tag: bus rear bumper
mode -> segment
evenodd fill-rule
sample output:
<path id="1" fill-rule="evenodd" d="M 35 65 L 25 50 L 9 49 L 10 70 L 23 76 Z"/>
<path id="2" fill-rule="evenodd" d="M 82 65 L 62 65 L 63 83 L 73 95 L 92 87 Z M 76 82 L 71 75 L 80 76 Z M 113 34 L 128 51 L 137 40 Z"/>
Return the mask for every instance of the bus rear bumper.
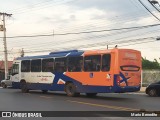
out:
<path id="1" fill-rule="evenodd" d="M 124 87 L 118 87 L 115 91 L 115 93 L 119 93 L 130 92 L 136 92 L 140 91 L 140 88 L 142 87 L 138 86 L 126 86 Z"/>

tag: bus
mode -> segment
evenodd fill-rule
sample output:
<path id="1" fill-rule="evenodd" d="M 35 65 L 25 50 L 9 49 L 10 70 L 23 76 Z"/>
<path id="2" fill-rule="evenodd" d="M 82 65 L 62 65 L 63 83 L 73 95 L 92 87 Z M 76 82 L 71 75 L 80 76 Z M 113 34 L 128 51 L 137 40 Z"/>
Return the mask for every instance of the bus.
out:
<path id="1" fill-rule="evenodd" d="M 65 91 L 68 96 L 78 96 L 82 93 L 84 93 L 88 96 L 96 96 L 97 93 L 118 93 L 131 92 L 135 92 L 140 90 L 141 82 L 141 55 L 140 51 L 135 50 L 131 49 L 123 49 L 113 48 L 115 49 L 97 50 L 92 50 L 86 51 L 74 50 L 54 52 L 49 53 L 48 55 L 34 56 L 18 57 L 13 63 L 11 78 L 13 88 L 21 89 L 21 91 L 25 93 L 31 90 L 40 90 L 45 93 L 49 91 Z"/>

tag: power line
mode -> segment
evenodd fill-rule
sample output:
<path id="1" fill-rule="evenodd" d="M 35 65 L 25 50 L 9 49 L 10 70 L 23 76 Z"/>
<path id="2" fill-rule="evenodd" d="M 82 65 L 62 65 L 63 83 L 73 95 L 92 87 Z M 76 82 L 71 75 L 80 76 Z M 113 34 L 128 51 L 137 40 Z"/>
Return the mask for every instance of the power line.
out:
<path id="1" fill-rule="evenodd" d="M 36 8 L 33 7 L 29 9 L 27 8 L 23 8 L 25 9 L 18 10 L 12 13 L 17 14 L 22 14 L 28 12 L 32 12 L 38 10 L 42 10 L 46 8 L 55 6 L 56 5 L 60 5 L 69 3 L 74 1 L 75 0 L 64 1 L 66 0 L 62 0 L 59 2 L 53 2 L 56 4 L 46 4 L 42 5 L 44 4 L 40 5 L 36 5 L 35 3 Z M 48 1 L 48 2 L 52 2 L 50 1 Z M 44 3 L 44 2 L 43 1 L 43 3 Z M 46 1 L 46 2 L 47 2 L 47 1 Z"/>
<path id="2" fill-rule="evenodd" d="M 15 9 L 11 9 L 7 11 L 12 11 L 14 13 L 19 11 L 28 10 L 28 7 L 27 6 L 23 6 Z M 54 0 L 50 0 L 42 2 L 41 2 L 29 5 L 33 7 L 34 6 L 38 6 L 42 4 L 43 5 L 52 1 Z"/>
<path id="3" fill-rule="evenodd" d="M 9 38 L 18 38 L 33 37 L 41 37 L 52 36 L 54 36 L 52 35 L 57 36 L 71 35 L 82 34 L 97 33 L 101 32 L 112 31 L 126 30 L 133 29 L 142 28 L 146 28 L 150 27 L 159 26 L 160 24 L 154 24 L 150 25 L 143 26 L 129 27 L 119 28 L 111 29 L 107 29 L 101 30 L 89 31 L 75 32 L 61 33 L 57 34 L 53 34 L 39 35 L 24 36 L 16 36 L 6 37 Z M 1 36 L 0 38 L 2 38 Z"/>
<path id="4" fill-rule="evenodd" d="M 155 15 L 143 4 L 141 0 L 138 0 L 145 8 L 150 14 L 158 20 L 160 21 L 160 19 Z"/>
<path id="5" fill-rule="evenodd" d="M 25 48 L 27 46 L 32 47 L 30 46 L 35 46 L 36 44 L 36 47 L 48 46 L 54 44 L 56 44 L 57 45 L 70 43 L 73 42 L 71 43 L 81 41 L 81 42 L 84 41 L 82 42 L 89 40 L 90 39 L 94 40 L 93 39 L 108 37 L 117 34 L 115 35 L 120 34 L 131 32 L 139 29 L 133 29 L 135 30 L 121 31 L 114 33 L 101 35 L 97 35 L 87 36 L 86 38 L 86 36 L 78 38 L 75 38 L 64 41 L 56 41 L 58 42 L 52 41 L 47 41 L 49 42 L 44 41 L 43 43 L 37 45 L 37 43 L 30 45 L 32 44 L 25 44 Z M 21 46 L 17 46 L 15 47 L 19 47 Z M 13 42 L 16 43 L 18 42 Z M 24 42 L 23 40 L 22 42 Z M 19 41 L 18 43 L 20 43 Z"/>
<path id="6" fill-rule="evenodd" d="M 107 24 L 102 24 L 103 28 L 104 26 L 105 25 Z M 138 12 L 138 13 L 139 14 L 141 11 Z M 135 17 L 133 16 L 131 17 L 134 17 L 135 20 Z M 130 14 L 128 15 L 132 16 Z M 63 29 L 62 27 L 61 31 Z M 124 16 L 123 19 L 124 21 Z M 119 21 L 117 18 L 116 19 Z M 86 28 L 86 24 L 85 27 Z M 87 26 L 87 30 L 88 28 Z M 98 22 L 98 24 L 99 24 L 99 23 Z M 88 23 L 87 25 L 88 26 Z M 94 26 L 94 25 L 93 24 L 93 26 Z M 75 29 L 75 26 L 74 27 Z M 91 29 L 91 28 L 90 27 L 90 29 Z"/>
<path id="7" fill-rule="evenodd" d="M 87 30 L 95 29 L 106 28 L 107 27 L 108 28 L 112 23 L 113 25 L 113 21 L 111 24 L 110 22 L 108 27 L 108 24 L 106 22 L 106 18 L 104 19 L 99 19 L 101 20 L 105 20 L 103 22 L 99 22 L 98 19 L 95 24 L 95 21 L 92 25 L 90 20 L 90 22 L 86 22 L 86 23 L 82 25 L 84 26 L 78 26 L 77 28 L 74 24 L 74 27 L 70 27 L 66 29 L 69 30 L 75 31 L 79 30 L 83 31 L 84 29 Z M 130 22 L 132 21 L 128 19 L 126 22 L 126 19 L 124 22 L 124 18 L 123 16 L 123 20 L 120 20 L 116 18 L 116 20 L 119 22 L 115 22 L 114 26 L 115 24 L 115 26 L 119 25 L 123 22 L 124 23 L 125 22 L 126 24 L 128 20 Z M 64 30 L 64 26 L 60 28 L 59 27 L 60 31 L 62 31 L 67 32 L 65 28 Z M 131 16 L 135 18 L 134 19 L 135 21 L 136 16 L 134 17 L 135 16 Z M 47 34 L 43 32 L 44 33 L 38 33 L 41 34 Z M 102 25 L 97 27 L 96 28 L 97 25 Z M 33 35 L 36 33 L 32 34 Z M 113 20 L 112 18 L 111 20 Z"/>
<path id="8" fill-rule="evenodd" d="M 60 40 L 56 42 L 57 41 L 48 41 L 48 43 L 46 43 L 46 40 L 44 43 L 38 44 L 35 43 L 34 45 L 34 43 L 30 44 L 24 43 L 23 45 L 23 43 L 19 46 L 15 45 L 17 46 L 12 46 L 12 48 L 15 47 L 20 47 L 24 45 L 25 50 L 29 49 L 36 50 L 39 48 L 43 48 L 47 46 L 48 49 L 51 46 L 52 49 L 54 45 L 55 46 L 57 47 L 57 45 L 67 45 L 68 43 L 71 44 L 69 43 L 76 44 L 80 41 L 81 43 L 85 41 L 88 42 L 90 42 L 87 40 L 91 40 L 94 41 L 94 39 L 98 40 L 106 37 L 107 39 L 112 40 L 116 40 L 118 41 L 122 39 L 125 40 L 123 39 L 129 38 L 133 36 L 133 37 L 140 36 L 145 34 L 149 35 L 151 33 L 159 32 L 158 29 L 154 29 L 153 31 L 143 32 L 144 33 L 138 32 L 140 34 L 135 33 L 137 34 L 129 35 L 129 37 L 127 33 L 127 38 L 125 34 L 125 37 L 123 37 L 115 39 L 108 38 L 108 37 L 113 35 L 116 34 L 116 35 L 118 34 L 122 34 L 122 33 L 126 34 L 126 32 L 131 32 L 131 30 L 129 31 L 122 31 L 114 33 L 102 35 L 98 35 L 98 36 L 96 35 L 92 36 L 94 35 L 87 37 L 79 38 L 75 38 L 71 37 L 74 39 L 70 39 L 66 41 L 64 41 L 60 39 Z M 15 42 L 13 42 L 18 44 L 20 43 L 18 41 L 18 43 L 15 40 Z M 26 48 L 26 46 L 29 46 L 29 48 Z M 102 40 L 104 41 L 105 40 L 106 42 L 106 39 Z M 10 42 L 12 42 L 13 43 L 11 40 Z M 138 30 L 137 28 L 136 30 Z M 30 43 L 29 41 L 28 43 Z"/>
<path id="9" fill-rule="evenodd" d="M 153 1 L 149 0 L 148 1 L 159 13 L 160 11 L 155 5 L 156 4 L 158 4 L 159 6 L 160 8 L 160 4 L 157 2 L 159 1 L 151 0 Z"/>
<path id="10" fill-rule="evenodd" d="M 95 43 L 80 45 L 76 46 L 76 45 L 68 47 L 62 47 L 64 48 L 58 47 L 58 49 L 47 49 L 41 50 L 29 51 L 25 51 L 25 53 L 34 53 L 45 52 L 49 52 L 57 50 L 61 50 L 59 49 L 64 50 L 66 50 L 70 48 L 74 49 L 83 48 L 87 48 L 96 47 L 107 44 L 110 45 L 120 44 L 133 43 L 134 46 L 134 43 L 142 41 L 147 42 L 146 40 L 154 39 L 153 40 L 153 41 L 157 41 L 156 40 L 157 37 L 155 37 L 151 36 L 151 37 L 140 38 L 134 39 L 124 40 L 118 41 L 112 40 L 115 42 L 104 41 L 106 42 Z M 17 52 L 11 52 L 14 53 L 19 53 Z"/>

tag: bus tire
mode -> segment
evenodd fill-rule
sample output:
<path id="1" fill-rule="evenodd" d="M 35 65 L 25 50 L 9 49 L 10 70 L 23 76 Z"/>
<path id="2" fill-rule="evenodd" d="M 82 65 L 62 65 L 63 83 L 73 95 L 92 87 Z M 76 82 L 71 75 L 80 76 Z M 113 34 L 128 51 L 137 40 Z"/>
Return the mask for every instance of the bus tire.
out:
<path id="1" fill-rule="evenodd" d="M 75 97 L 80 95 L 80 93 L 76 92 L 76 87 L 73 83 L 69 83 L 65 85 L 65 91 L 67 95 L 67 96 L 71 97 Z"/>
<path id="2" fill-rule="evenodd" d="M 44 94 L 48 92 L 48 90 L 42 90 L 42 94 L 43 92 Z"/>
<path id="3" fill-rule="evenodd" d="M 96 93 L 86 93 L 86 96 L 89 97 L 94 97 L 98 94 Z"/>
<path id="4" fill-rule="evenodd" d="M 23 80 L 20 84 L 21 89 L 22 93 L 28 93 L 29 91 L 29 89 L 27 87 L 27 83 L 24 81 Z"/>

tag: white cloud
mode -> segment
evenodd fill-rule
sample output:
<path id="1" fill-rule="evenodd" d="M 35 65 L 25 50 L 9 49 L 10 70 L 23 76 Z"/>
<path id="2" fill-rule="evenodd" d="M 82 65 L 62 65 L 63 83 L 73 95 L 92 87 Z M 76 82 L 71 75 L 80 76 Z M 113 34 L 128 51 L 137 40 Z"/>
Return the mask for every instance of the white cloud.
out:
<path id="1" fill-rule="evenodd" d="M 157 23 L 155 21 L 159 22 L 156 20 L 155 19 L 153 16 L 149 16 L 147 17 L 139 19 L 141 20 L 136 21 L 137 24 L 142 25 L 147 25 Z"/>
<path id="2" fill-rule="evenodd" d="M 9 22 L 7 19 L 7 35 L 9 36 L 33 34 L 52 33 L 54 29 L 55 34 L 56 33 L 75 32 L 97 30 L 106 29 L 110 29 L 126 27 L 153 24 L 158 21 L 149 14 L 147 12 L 137 1 L 123 0 L 124 1 L 116 0 L 85 0 L 73 1 L 67 4 L 66 2 L 70 0 L 65 0 L 63 4 L 57 4 L 51 2 L 47 3 L 47 2 L 41 6 L 31 5 L 38 3 L 45 2 L 44 0 L 38 1 L 39 0 L 33 1 L 27 0 L 23 2 L 16 0 L 11 1 L 6 0 L 1 3 L 0 7 L 7 11 L 11 9 L 21 8 L 18 14 L 13 14 L 14 22 L 12 18 Z M 58 36 L 52 37 L 26 38 L 8 39 L 8 49 L 15 48 L 13 49 L 25 48 L 25 50 L 52 49 L 61 49 L 66 47 L 70 48 L 72 46 L 76 47 L 77 46 L 81 46 L 89 44 L 100 44 L 102 45 L 97 47 L 107 46 L 103 42 L 111 41 L 111 42 L 125 39 L 140 38 L 146 37 L 152 35 L 158 35 L 158 27 L 154 29 L 140 30 L 130 32 L 126 31 L 119 31 L 99 33 L 85 34 L 78 35 Z M 150 44 L 143 44 L 138 47 L 126 46 L 133 48 L 141 50 L 143 54 L 149 56 L 146 58 L 152 58 L 155 56 L 145 53 L 151 53 L 149 50 L 143 49 L 144 45 L 151 46 Z M 153 47 L 154 52 L 158 57 L 157 51 L 158 47 L 155 51 Z M 29 9 L 25 12 L 25 6 Z M 160 45 L 160 43 L 152 43 L 157 45 Z M 56 2 L 61 3 L 60 1 L 56 0 Z M 9 8 L 4 7 L 9 5 Z M 15 1 L 17 1 L 16 5 Z"/>

